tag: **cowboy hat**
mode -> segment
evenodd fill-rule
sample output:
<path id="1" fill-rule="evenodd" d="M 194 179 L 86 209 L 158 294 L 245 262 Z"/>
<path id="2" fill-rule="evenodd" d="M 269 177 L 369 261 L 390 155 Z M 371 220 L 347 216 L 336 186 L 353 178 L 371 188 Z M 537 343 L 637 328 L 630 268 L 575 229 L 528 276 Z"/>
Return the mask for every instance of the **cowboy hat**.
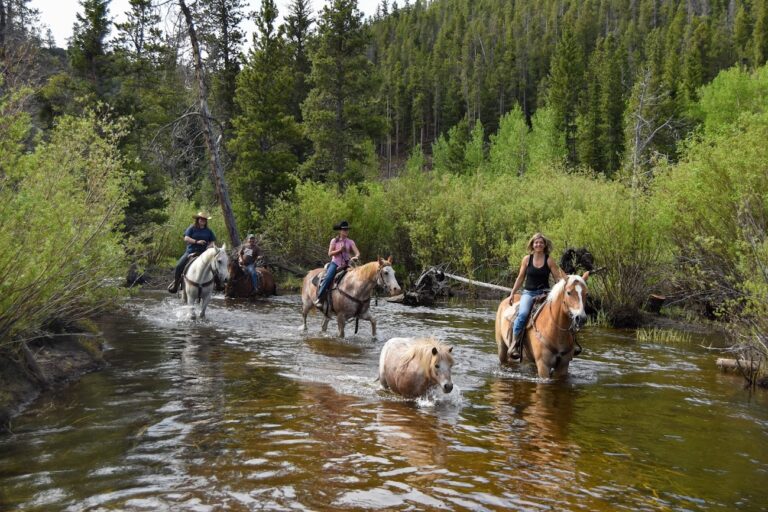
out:
<path id="1" fill-rule="evenodd" d="M 256 238 L 254 234 L 249 234 L 246 236 L 246 240 L 254 239 Z"/>
<path id="2" fill-rule="evenodd" d="M 350 225 L 349 224 L 346 220 L 342 220 L 339 224 L 333 226 L 333 230 L 346 230 L 350 229 Z"/>
<path id="3" fill-rule="evenodd" d="M 193 219 L 202 218 L 207 219 L 205 220 L 210 220 L 211 216 L 205 211 L 199 211 L 197 214 L 193 215 Z"/>

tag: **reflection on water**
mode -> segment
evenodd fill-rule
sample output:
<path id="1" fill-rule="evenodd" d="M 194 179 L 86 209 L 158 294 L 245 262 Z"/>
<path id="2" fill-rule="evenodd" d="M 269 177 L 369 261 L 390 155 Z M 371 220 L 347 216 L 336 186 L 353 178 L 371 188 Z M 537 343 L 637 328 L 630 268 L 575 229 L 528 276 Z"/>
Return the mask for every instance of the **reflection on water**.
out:
<path id="1" fill-rule="evenodd" d="M 500 369 L 496 363 L 492 305 L 412 309 L 382 302 L 376 309 L 381 339 L 374 341 L 364 335 L 342 340 L 319 332 L 320 318 L 314 317 L 308 334 L 301 333 L 298 297 L 280 297 L 252 304 L 214 299 L 207 323 L 180 322 L 175 302 L 150 292 L 129 302 L 126 314 L 104 321 L 103 328 L 111 346 L 110 367 L 39 403 L 15 423 L 15 433 L 0 439 L 0 510 L 140 510 L 383 509 L 558 510 L 761 509 L 768 500 L 768 400 L 765 394 L 748 395 L 734 378 L 716 373 L 711 355 L 694 345 L 669 347 L 635 342 L 632 332 L 588 329 L 581 338 L 586 353 L 571 366 L 571 379 L 562 383 L 541 382 L 528 368 Z M 389 336 L 435 336 L 455 346 L 454 393 L 412 403 L 380 390 L 376 380 L 379 351 Z"/>

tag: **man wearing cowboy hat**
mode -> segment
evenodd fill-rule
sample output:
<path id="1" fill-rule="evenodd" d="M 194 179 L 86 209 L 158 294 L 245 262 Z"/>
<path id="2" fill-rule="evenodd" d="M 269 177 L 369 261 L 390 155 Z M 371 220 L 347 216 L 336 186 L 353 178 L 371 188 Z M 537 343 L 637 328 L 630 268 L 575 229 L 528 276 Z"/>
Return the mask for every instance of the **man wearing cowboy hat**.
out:
<path id="1" fill-rule="evenodd" d="M 315 306 L 319 308 L 324 300 L 326 291 L 330 286 L 336 273 L 337 269 L 341 269 L 346 268 L 351 260 L 359 258 L 360 253 L 354 241 L 348 237 L 350 226 L 345 219 L 332 228 L 339 231 L 339 235 L 331 240 L 329 247 L 328 254 L 332 259 L 328 266 L 317 296 L 315 302 Z"/>
<path id="2" fill-rule="evenodd" d="M 183 270 L 190 255 L 196 254 L 200 254 L 208 248 L 208 245 L 216 241 L 215 233 L 207 227 L 207 221 L 211 218 L 207 212 L 199 211 L 197 214 L 193 215 L 194 223 L 188 227 L 184 234 L 184 241 L 187 245 L 186 251 L 178 261 L 175 269 L 174 282 L 169 285 L 168 290 L 171 293 L 176 293 L 182 277 Z"/>

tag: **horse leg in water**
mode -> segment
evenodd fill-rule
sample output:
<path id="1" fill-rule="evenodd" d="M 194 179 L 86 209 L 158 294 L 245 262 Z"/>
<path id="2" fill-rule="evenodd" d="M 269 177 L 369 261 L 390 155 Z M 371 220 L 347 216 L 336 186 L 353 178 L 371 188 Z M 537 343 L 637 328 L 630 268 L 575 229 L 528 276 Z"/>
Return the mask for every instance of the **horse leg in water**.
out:
<path id="1" fill-rule="evenodd" d="M 190 318 L 194 321 L 196 318 L 196 310 L 195 305 L 198 295 L 197 290 L 193 287 L 189 290 L 185 285 L 184 296 L 184 302 L 190 309 Z"/>
<path id="2" fill-rule="evenodd" d="M 203 319 L 205 318 L 205 312 L 208 305 L 211 299 L 213 292 L 212 288 L 207 294 L 204 289 L 202 292 L 200 318 Z M 214 285 L 209 285 L 212 286 Z"/>
<path id="3" fill-rule="evenodd" d="M 366 310 L 364 313 L 360 314 L 358 318 L 361 319 L 369 321 L 371 324 L 372 337 L 376 339 L 376 321 L 375 317 L 372 316 L 369 310 Z"/>
<path id="4" fill-rule="evenodd" d="M 346 317 L 342 314 L 338 313 L 336 317 L 339 331 L 339 337 L 344 339 L 345 335 L 345 331 Z M 326 323 L 327 325 L 327 320 Z"/>

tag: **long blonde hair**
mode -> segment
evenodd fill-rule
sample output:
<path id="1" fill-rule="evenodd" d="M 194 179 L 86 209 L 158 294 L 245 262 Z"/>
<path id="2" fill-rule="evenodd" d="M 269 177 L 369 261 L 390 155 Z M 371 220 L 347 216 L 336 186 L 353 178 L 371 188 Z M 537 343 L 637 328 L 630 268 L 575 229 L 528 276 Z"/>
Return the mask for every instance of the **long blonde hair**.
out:
<path id="1" fill-rule="evenodd" d="M 549 239 L 541 233 L 537 232 L 530 238 L 526 246 L 529 253 L 534 253 L 533 245 L 536 240 L 540 238 L 545 241 L 545 246 L 544 253 L 549 255 L 553 249 L 553 245 L 550 239 Z"/>

